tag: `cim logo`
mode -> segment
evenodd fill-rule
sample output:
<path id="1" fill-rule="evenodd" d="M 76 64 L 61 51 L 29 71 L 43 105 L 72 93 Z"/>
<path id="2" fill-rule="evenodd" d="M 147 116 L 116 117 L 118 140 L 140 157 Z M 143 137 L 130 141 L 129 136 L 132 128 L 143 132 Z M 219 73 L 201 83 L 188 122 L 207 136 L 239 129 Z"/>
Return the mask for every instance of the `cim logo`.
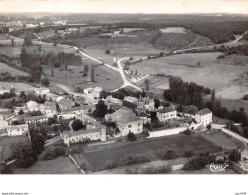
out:
<path id="1" fill-rule="evenodd" d="M 209 167 L 212 172 L 220 172 L 225 171 L 225 170 L 228 165 L 226 164 L 217 164 L 211 163 L 210 165 L 206 165 L 206 167 Z"/>

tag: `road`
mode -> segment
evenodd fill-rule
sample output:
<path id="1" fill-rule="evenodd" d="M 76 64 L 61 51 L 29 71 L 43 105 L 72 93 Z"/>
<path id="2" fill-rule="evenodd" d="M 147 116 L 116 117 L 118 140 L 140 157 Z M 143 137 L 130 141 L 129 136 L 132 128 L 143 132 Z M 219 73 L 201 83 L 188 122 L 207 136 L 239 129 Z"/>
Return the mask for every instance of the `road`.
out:
<path id="1" fill-rule="evenodd" d="M 110 65 L 106 63 L 103 63 L 104 65 L 113 70 L 119 72 L 123 81 L 123 85 L 121 87 L 114 90 L 112 91 L 117 91 L 118 89 L 130 86 L 138 90 L 138 91 L 142 91 L 142 89 L 132 83 L 127 79 L 121 62 L 130 57 L 125 57 L 120 59 L 117 62 L 117 68 Z M 187 51 L 194 50 L 199 50 L 213 47 L 217 46 L 226 45 L 230 45 L 235 43 L 241 40 L 248 32 L 247 30 L 245 33 L 235 40 L 229 43 L 219 44 L 212 45 L 210 46 L 198 47 L 187 49 L 177 50 L 172 53 L 175 54 Z M 78 51 L 80 50 L 76 47 L 74 47 L 66 45 L 61 44 L 57 44 L 57 46 L 73 48 L 77 51 L 82 55 L 96 62 L 101 63 L 103 62 L 89 55 L 82 51 Z M 23 39 L 11 36 L 12 35 L 9 35 L 10 37 L 15 39 L 19 39 L 23 40 Z M 53 45 L 51 44 L 53 43 L 49 43 L 38 41 L 38 43 L 49 44 Z M 41 40 L 39 36 L 38 38 L 38 35 L 34 33 L 34 35 L 39 39 L 37 40 Z M 147 56 L 138 56 L 141 58 L 145 58 Z"/>

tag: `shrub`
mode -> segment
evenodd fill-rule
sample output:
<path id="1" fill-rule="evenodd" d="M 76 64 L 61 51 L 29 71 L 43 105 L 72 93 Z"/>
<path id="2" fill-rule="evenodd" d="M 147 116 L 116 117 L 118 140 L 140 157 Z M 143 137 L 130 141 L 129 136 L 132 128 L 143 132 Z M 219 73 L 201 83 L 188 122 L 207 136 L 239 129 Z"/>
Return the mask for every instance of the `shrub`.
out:
<path id="1" fill-rule="evenodd" d="M 246 100 L 244 101 L 248 100 L 248 94 L 243 96 L 243 100 Z"/>
<path id="2" fill-rule="evenodd" d="M 135 154 L 127 154 L 122 158 L 121 159 L 119 162 L 119 165 L 122 166 L 132 165 L 136 164 L 140 164 L 151 161 L 149 157 L 147 155 L 141 154 L 133 155 Z"/>
<path id="3" fill-rule="evenodd" d="M 241 154 L 237 149 L 233 149 L 230 153 L 229 156 L 229 160 L 236 162 L 239 162 L 241 159 Z"/>
<path id="4" fill-rule="evenodd" d="M 145 169 L 142 170 L 142 174 L 163 174 L 171 172 L 172 168 L 170 166 L 164 165 L 163 166 L 155 167 L 149 167 Z"/>
<path id="5" fill-rule="evenodd" d="M 194 153 L 193 152 L 192 150 L 188 150 L 184 152 L 184 157 L 192 157 Z"/>
<path id="6" fill-rule="evenodd" d="M 128 136 L 127 136 L 129 141 L 136 141 L 137 139 L 136 135 L 132 132 L 129 132 Z"/>
<path id="7" fill-rule="evenodd" d="M 105 52 L 106 54 L 110 54 L 110 49 L 106 49 Z"/>
<path id="8" fill-rule="evenodd" d="M 183 134 L 188 136 L 192 134 L 192 131 L 188 129 L 181 132 L 183 133 Z"/>
<path id="9" fill-rule="evenodd" d="M 203 157 L 199 156 L 201 157 L 196 157 L 192 159 L 184 165 L 183 169 L 186 170 L 198 170 L 204 168 L 205 168 L 208 163 L 208 159 L 205 157 Z"/>
<path id="10" fill-rule="evenodd" d="M 167 160 L 174 159 L 178 157 L 176 153 L 174 152 L 176 151 L 170 150 L 166 151 L 162 156 L 162 160 Z"/>
<path id="11" fill-rule="evenodd" d="M 114 162 L 110 160 L 109 160 L 105 162 L 104 169 L 113 169 L 117 167 L 118 165 Z"/>
<path id="12" fill-rule="evenodd" d="M 40 160 L 49 160 L 54 159 L 60 156 L 65 155 L 65 148 L 63 147 L 59 147 L 59 146 L 57 147 L 52 147 L 42 153 L 40 158 L 42 159 Z"/>

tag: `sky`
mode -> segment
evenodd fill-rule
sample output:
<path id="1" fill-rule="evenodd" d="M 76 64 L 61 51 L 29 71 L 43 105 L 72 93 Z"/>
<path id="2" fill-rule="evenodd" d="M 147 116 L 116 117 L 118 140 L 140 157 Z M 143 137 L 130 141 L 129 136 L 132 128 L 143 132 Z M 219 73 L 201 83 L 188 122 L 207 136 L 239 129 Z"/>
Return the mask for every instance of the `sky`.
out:
<path id="1" fill-rule="evenodd" d="M 56 12 L 79 13 L 148 13 L 152 14 L 161 13 L 177 14 L 184 13 L 221 13 L 244 14 L 248 14 L 248 0 L 0 0 L 0 13 L 6 12 L 10 13 L 27 12 Z"/>

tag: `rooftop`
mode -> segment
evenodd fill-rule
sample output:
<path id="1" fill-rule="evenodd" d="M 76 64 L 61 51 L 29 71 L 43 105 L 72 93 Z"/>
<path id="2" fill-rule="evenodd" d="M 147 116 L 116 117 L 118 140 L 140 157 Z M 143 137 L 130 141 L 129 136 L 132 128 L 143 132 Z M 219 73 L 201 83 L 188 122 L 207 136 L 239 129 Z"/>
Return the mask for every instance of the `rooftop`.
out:
<path id="1" fill-rule="evenodd" d="M 130 110 L 122 108 L 121 108 L 112 114 L 110 115 L 114 118 L 115 118 L 116 121 L 123 124 L 127 123 L 141 120 L 137 115 Z"/>
<path id="2" fill-rule="evenodd" d="M 172 106 L 168 106 L 170 107 L 164 107 L 158 112 L 163 113 L 167 113 L 172 112 L 177 110 Z"/>
<path id="3" fill-rule="evenodd" d="M 136 109 L 137 107 L 137 105 L 136 104 L 126 100 L 123 101 L 123 106 L 132 110 Z"/>
<path id="4" fill-rule="evenodd" d="M 205 108 L 201 110 L 197 113 L 202 116 L 208 114 L 213 113 L 209 110 L 211 109 Z"/>
<path id="5" fill-rule="evenodd" d="M 101 129 L 100 128 L 96 128 L 96 129 L 85 130 L 81 130 L 67 133 L 64 133 L 68 135 L 71 137 L 82 135 L 88 134 L 92 134 L 101 133 Z"/>

